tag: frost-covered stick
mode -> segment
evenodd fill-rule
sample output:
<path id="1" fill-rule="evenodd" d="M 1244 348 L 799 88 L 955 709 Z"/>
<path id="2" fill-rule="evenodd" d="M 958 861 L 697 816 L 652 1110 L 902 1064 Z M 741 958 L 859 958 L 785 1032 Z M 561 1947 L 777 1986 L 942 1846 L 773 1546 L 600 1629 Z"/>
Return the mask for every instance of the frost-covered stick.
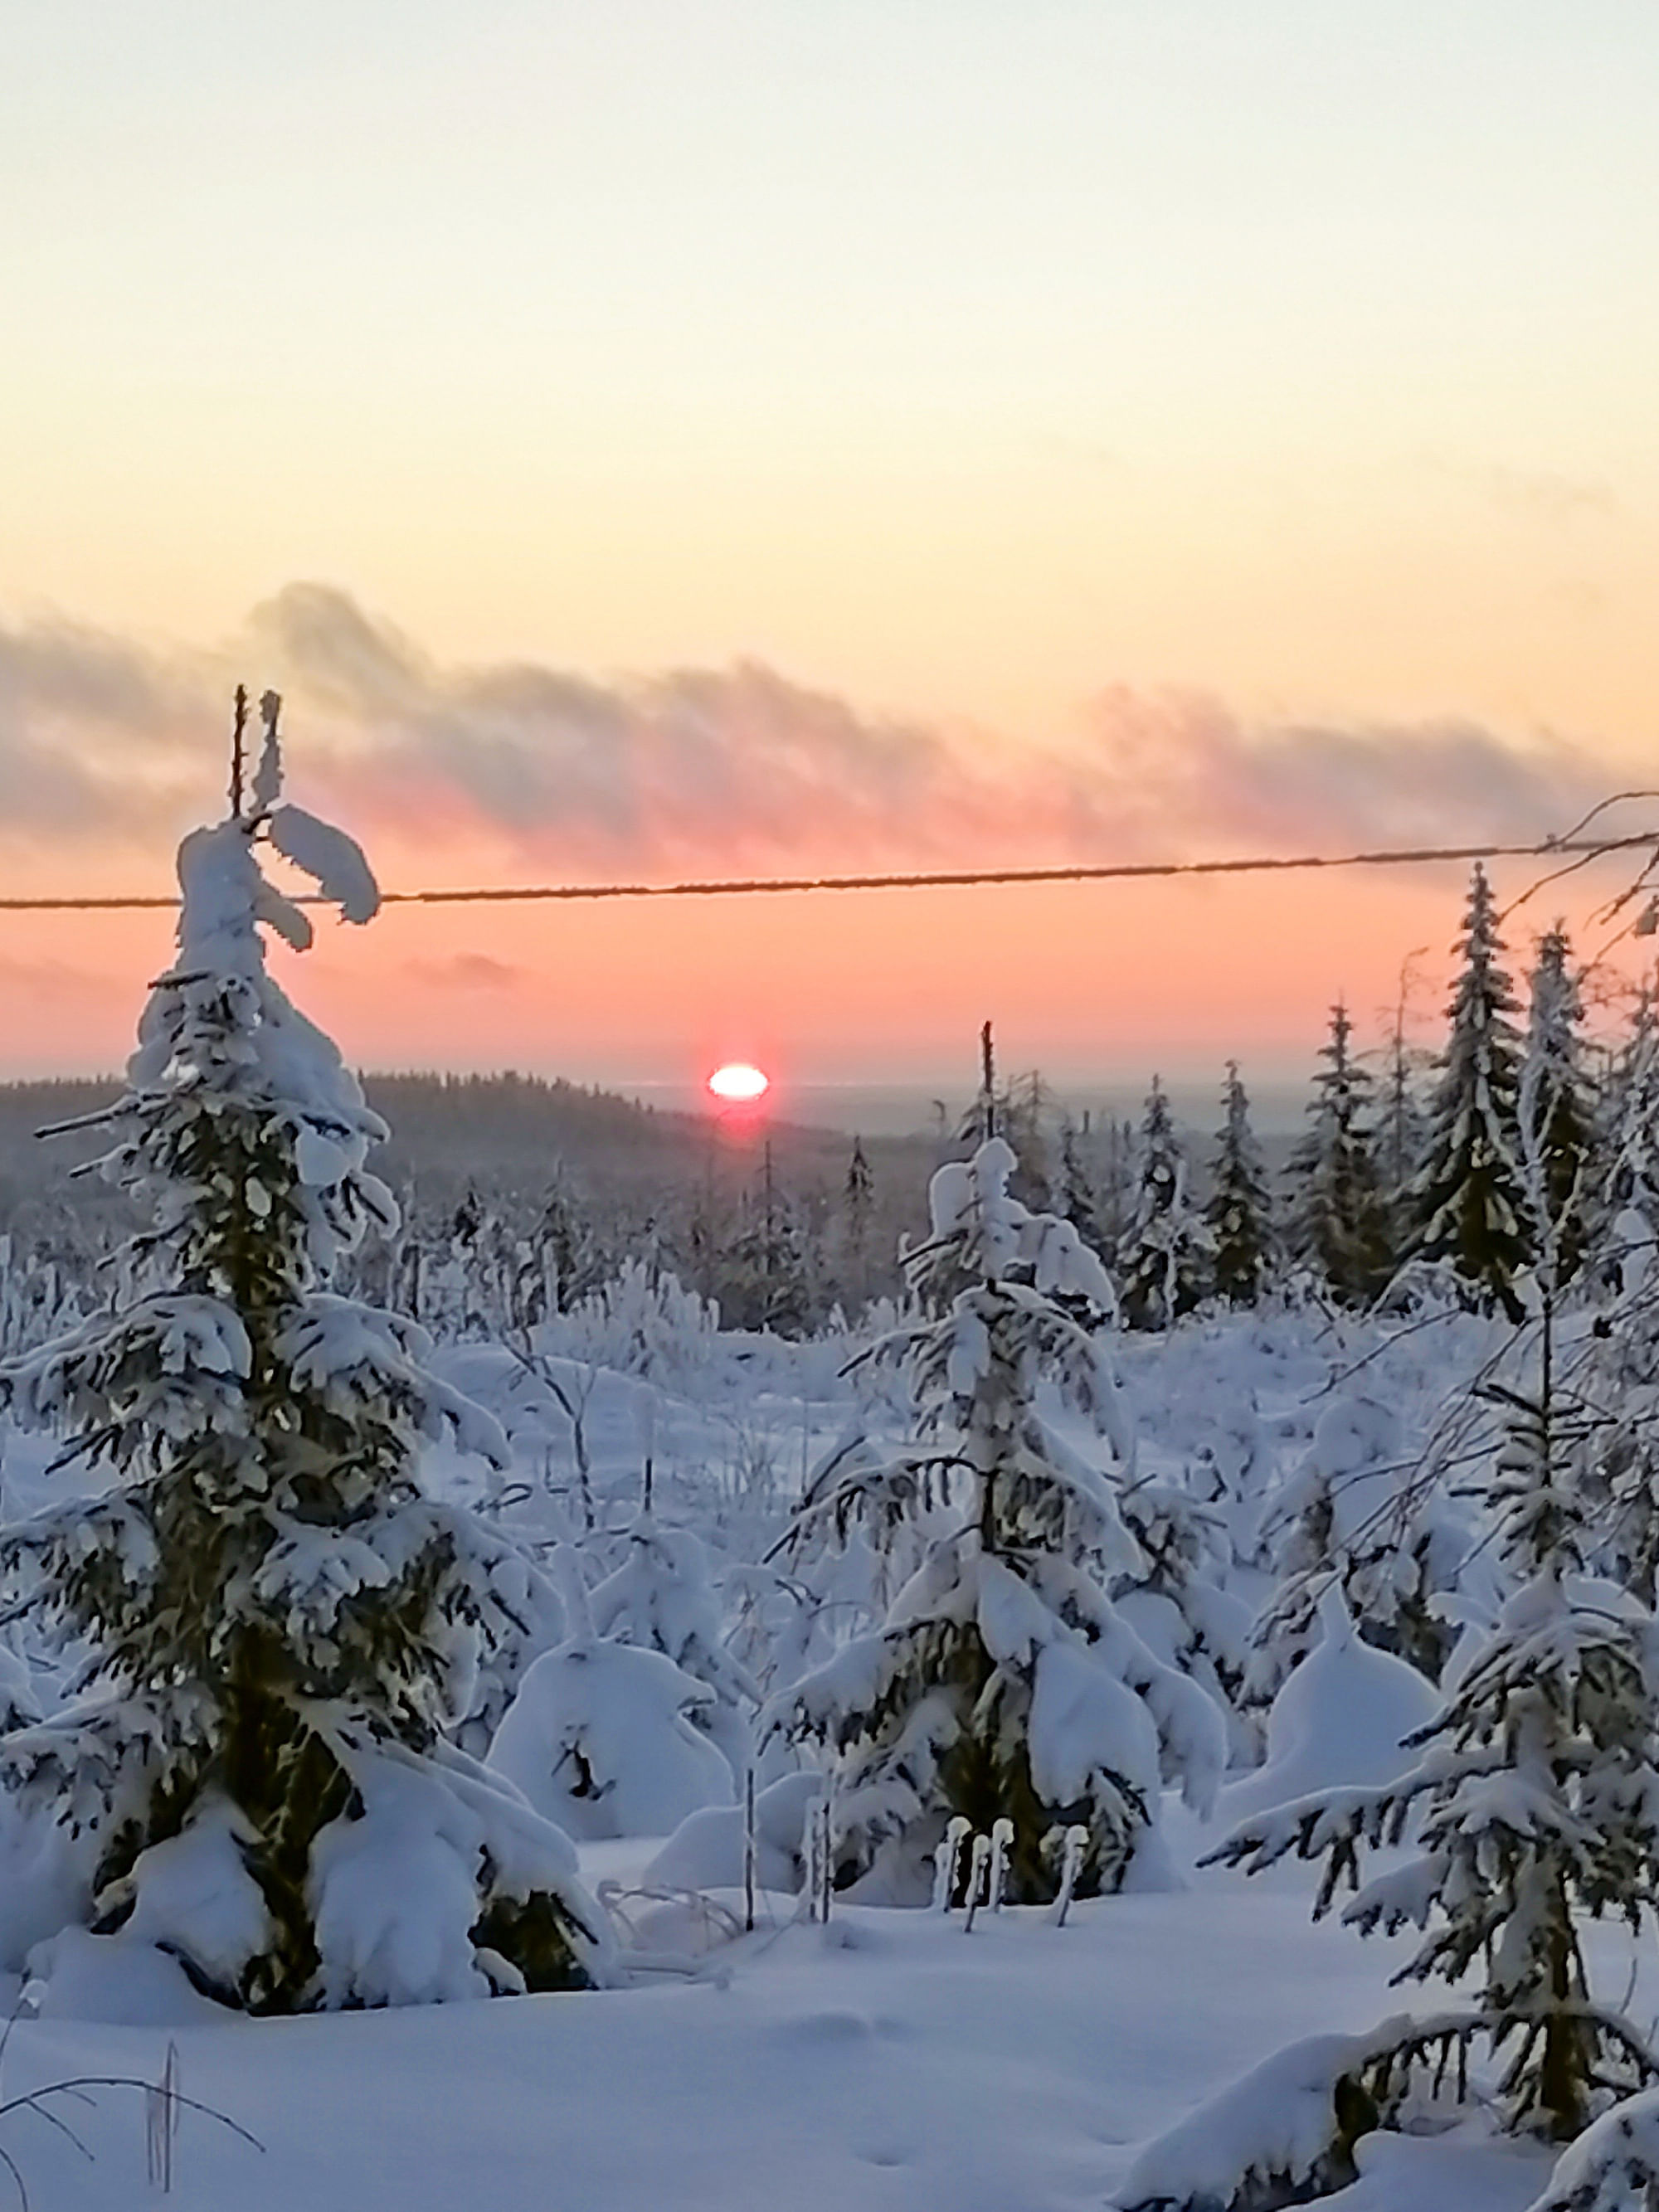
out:
<path id="1" fill-rule="evenodd" d="M 818 1817 L 821 1831 L 819 1864 L 821 1888 L 821 1920 L 827 1927 L 831 1916 L 834 1861 L 833 1847 L 832 1810 L 830 1796 L 827 1791 L 818 1808 Z"/>
<path id="2" fill-rule="evenodd" d="M 240 821 L 242 816 L 245 763 L 245 740 L 248 699 L 246 685 L 239 684 L 234 696 L 234 713 L 231 775 L 228 793 L 232 817 Z"/>
<path id="3" fill-rule="evenodd" d="M 1060 1892 L 1048 1914 L 1049 1924 L 1058 1927 L 1065 1926 L 1078 1877 L 1089 1842 L 1089 1831 L 1080 1825 L 1073 1825 L 1065 1833 Z"/>
<path id="4" fill-rule="evenodd" d="M 147 2162 L 149 2182 L 164 2194 L 171 2194 L 173 2175 L 173 2147 L 177 2137 L 180 2112 L 179 2051 L 175 2041 L 169 2038 L 165 2061 L 158 2084 L 146 2091 Z"/>
<path id="5" fill-rule="evenodd" d="M 994 1912 L 1000 1911 L 1003 1903 L 1010 1848 L 1013 1841 L 1014 1827 L 1012 1821 L 1005 1816 L 994 1821 L 991 1832 L 991 1853 L 988 1879 L 988 1905 Z"/>
<path id="6" fill-rule="evenodd" d="M 944 1837 L 934 1855 L 935 1875 L 933 1904 L 934 1911 L 944 1913 L 950 1911 L 957 1883 L 963 1845 L 970 1832 L 971 1825 L 965 1816 L 958 1814 L 950 1820 Z"/>
<path id="7" fill-rule="evenodd" d="M 974 1837 L 971 1851 L 963 1933 L 971 1933 L 978 1909 L 988 1894 L 990 1883 L 992 1843 L 989 1836 L 981 1832 Z"/>
<path id="8" fill-rule="evenodd" d="M 657 1395 L 654 1386 L 647 1380 L 641 1382 L 638 1408 L 641 1454 L 641 1510 L 647 1518 L 653 1512 L 654 1459 L 657 1414 Z"/>
<path id="9" fill-rule="evenodd" d="M 752 1933 L 756 1924 L 757 1853 L 755 1773 L 752 1760 L 745 1770 L 744 1798 L 744 1869 L 745 1907 L 744 1922 L 745 1932 Z"/>
<path id="10" fill-rule="evenodd" d="M 809 1808 L 803 1834 L 803 1892 L 808 1921 L 817 1921 L 822 1882 L 823 1830 L 819 1816 L 819 1807 L 816 1804 Z"/>

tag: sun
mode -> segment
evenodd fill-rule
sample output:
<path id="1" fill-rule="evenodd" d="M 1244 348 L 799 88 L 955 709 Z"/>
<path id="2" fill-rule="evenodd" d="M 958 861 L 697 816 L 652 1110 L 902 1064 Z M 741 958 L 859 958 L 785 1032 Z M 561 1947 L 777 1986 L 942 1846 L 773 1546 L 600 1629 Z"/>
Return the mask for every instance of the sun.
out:
<path id="1" fill-rule="evenodd" d="M 760 1099 L 770 1087 L 770 1079 L 762 1069 L 747 1063 L 731 1063 L 716 1069 L 708 1078 L 707 1087 L 714 1097 L 727 1103 L 751 1103 Z"/>

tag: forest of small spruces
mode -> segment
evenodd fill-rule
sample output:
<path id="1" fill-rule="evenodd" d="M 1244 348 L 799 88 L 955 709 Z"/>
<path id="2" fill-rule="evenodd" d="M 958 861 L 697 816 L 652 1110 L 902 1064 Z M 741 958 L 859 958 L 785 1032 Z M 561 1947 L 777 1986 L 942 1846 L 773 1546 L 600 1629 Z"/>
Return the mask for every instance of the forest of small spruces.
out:
<path id="1" fill-rule="evenodd" d="M 526 1085 L 525 1115 L 562 1114 L 561 1158 L 467 1144 L 465 1085 L 362 1085 L 270 975 L 266 940 L 308 941 L 273 858 L 357 926 L 374 915 L 374 879 L 352 841 L 289 802 L 272 699 L 240 805 L 181 848 L 178 959 L 152 987 L 125 1083 L 58 1100 L 76 1181 L 5 1159 L 0 1784 L 0 2160 L 36 2205 L 273 2207 L 635 2205 L 1255 2212 L 1318 2199 L 1358 2212 L 1626 2212 L 1659 2203 L 1659 1030 L 1647 993 L 1592 994 L 1562 928 L 1505 924 L 1481 868 L 1449 922 L 1455 987 L 1434 1050 L 1377 1049 L 1334 1006 L 1290 1159 L 1270 1170 L 1254 1132 L 1244 1055 L 1218 1079 L 1212 1134 L 1181 1127 L 1156 1077 L 1137 1125 L 1064 1115 L 1038 1080 L 988 1081 L 958 1127 L 906 1146 L 799 1133 L 718 1171 L 672 1121 Z M 398 1099 L 436 1139 L 398 1149 Z"/>

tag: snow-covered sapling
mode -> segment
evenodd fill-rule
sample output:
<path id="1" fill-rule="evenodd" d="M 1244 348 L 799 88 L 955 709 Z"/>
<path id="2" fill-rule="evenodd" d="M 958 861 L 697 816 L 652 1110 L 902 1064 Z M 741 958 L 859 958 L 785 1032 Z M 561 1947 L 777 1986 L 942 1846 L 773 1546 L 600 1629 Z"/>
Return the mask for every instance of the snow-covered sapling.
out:
<path id="1" fill-rule="evenodd" d="M 1050 1924 L 1060 1927 L 1065 1925 L 1090 1841 L 1089 1832 L 1079 1825 L 1066 1830 L 1061 1841 L 1060 1888 L 1047 1916 Z"/>
<path id="2" fill-rule="evenodd" d="M 1119 1242 L 1115 1257 L 1120 1303 L 1125 1324 L 1136 1329 L 1165 1330 L 1200 1304 L 1211 1278 L 1213 1261 L 1211 1233 L 1191 1197 L 1188 1163 L 1177 1137 L 1161 1081 L 1155 1075 L 1139 1133 L 1139 1175 L 1131 1221 Z"/>
<path id="3" fill-rule="evenodd" d="M 946 1912 L 951 1908 L 958 1885 L 963 1848 L 971 1832 L 971 1824 L 963 1815 L 956 1815 L 948 1822 L 945 1835 L 934 1854 L 935 1875 L 932 1902 L 935 1911 Z"/>
<path id="4" fill-rule="evenodd" d="M 1225 1758 L 1224 1721 L 1212 1698 L 1148 1647 L 1113 1605 L 1107 1583 L 1140 1558 L 1118 1511 L 1119 1474 L 1132 1462 L 1133 1441 L 1100 1334 L 1113 1309 L 1110 1284 L 1070 1224 L 1029 1210 L 1011 1195 L 1012 1150 L 992 1138 L 968 1161 L 941 1168 L 931 1186 L 933 1237 L 905 1263 L 923 1319 L 876 1347 L 907 1373 L 918 1411 L 915 1439 L 893 1450 L 872 1443 L 842 1452 L 807 1502 L 808 1515 L 915 1532 L 921 1559 L 877 1633 L 859 1637 L 774 1700 L 774 1724 L 830 1751 L 836 1778 L 839 1865 L 844 1879 L 869 1878 L 868 1894 L 923 1902 L 936 1850 L 956 1815 L 986 1832 L 1000 1815 L 1013 1820 L 1008 1895 L 1021 1904 L 1052 1898 L 1057 1871 L 1046 1839 L 1082 1824 L 1092 1839 L 1079 1886 L 1091 1892 L 1115 1887 L 1153 1821 L 1166 1776 L 1205 1805 Z M 1038 1404 L 1045 1386 L 1095 1418 L 1097 1452 L 1064 1440 Z"/>
<path id="5" fill-rule="evenodd" d="M 970 1852 L 963 1933 L 971 1933 L 978 1911 L 989 1899 L 993 1876 L 993 1844 L 991 1837 L 981 1832 L 973 1838 Z"/>
<path id="6" fill-rule="evenodd" d="M 988 1883 L 988 1903 L 994 1912 L 1000 1911 L 1004 1902 L 1010 1850 L 1014 1835 L 1013 1823 L 1005 1816 L 996 1820 L 991 1833 L 991 1856 Z"/>

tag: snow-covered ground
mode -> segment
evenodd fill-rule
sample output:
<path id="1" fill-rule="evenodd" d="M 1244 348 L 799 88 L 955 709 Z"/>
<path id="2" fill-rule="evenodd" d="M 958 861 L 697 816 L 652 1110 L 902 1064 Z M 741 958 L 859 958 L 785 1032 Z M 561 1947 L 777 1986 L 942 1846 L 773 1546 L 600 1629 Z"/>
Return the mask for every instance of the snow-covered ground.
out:
<path id="1" fill-rule="evenodd" d="M 0 2076 L 0 2151 L 15 2160 L 33 2206 L 97 2212 L 161 2200 L 146 2158 L 155 2101 L 124 2085 L 51 2105 L 80 2143 L 15 2100 L 49 2081 L 103 2075 L 158 2082 L 174 2049 L 179 2090 L 234 2119 L 262 2148 L 191 2108 L 180 2114 L 169 2203 L 206 2212 L 352 2212 L 572 2207 L 599 2212 L 833 2207 L 855 2212 L 1104 2212 L 1143 2144 L 1285 2043 L 1358 2030 L 1441 1997 L 1387 1986 L 1408 1946 L 1310 1922 L 1308 1871 L 1284 1868 L 1260 1879 L 1192 1864 L 1261 1794 L 1261 1770 L 1238 1769 L 1209 1825 L 1166 1806 L 1173 1888 L 1078 1904 L 1063 1929 L 1036 1911 L 951 1916 L 838 1904 L 828 1929 L 801 1921 L 793 1896 L 765 1897 L 757 1934 L 713 1943 L 703 1916 L 623 1894 L 617 1906 L 645 1952 L 681 1954 L 682 1972 L 637 1972 L 608 1991 L 257 2021 L 227 2015 L 195 1994 L 169 1960 L 76 1934 L 9 2033 Z M 441 1371 L 500 1416 L 516 1449 L 507 1476 L 442 1445 L 425 1462 L 432 1488 L 477 1504 L 544 1560 L 561 1545 L 584 1548 L 593 1581 L 614 1570 L 650 1459 L 659 1520 L 697 1533 L 733 1626 L 744 1577 L 781 1534 L 805 1472 L 854 1423 L 902 1434 L 904 1409 L 838 1376 L 848 1340 L 793 1346 L 691 1331 L 665 1337 L 631 1367 L 626 1345 L 549 1341 L 536 1368 L 487 1343 L 445 1346 Z M 1272 1586 L 1255 1565 L 1257 1528 L 1326 1457 L 1335 1472 L 1339 1531 L 1356 1526 L 1492 1339 L 1486 1325 L 1452 1314 L 1420 1330 L 1285 1312 L 1204 1321 L 1117 1347 L 1146 1477 L 1218 1504 L 1233 1553 L 1224 1578 L 1253 1607 Z M 1293 1678 L 1269 1758 L 1297 1790 L 1376 1777 L 1378 1730 L 1419 1720 L 1432 1693 L 1367 1645 L 1343 1662 L 1340 1610 L 1327 1604 L 1316 1661 Z M 1523 2212 L 1546 2188 L 1552 2154 L 1492 2138 L 1475 2118 L 1447 2135 L 1367 2137 L 1340 2212 Z M 49 1439 L 4 1433 L 6 1511 L 22 1514 L 58 1489 Z M 582 1846 L 589 1883 L 638 1884 L 658 1843 L 637 1836 Z M 1591 1947 L 1607 1993 L 1622 1994 L 1631 1947 L 1596 1930 Z M 1659 2015 L 1659 1961 L 1631 2003 L 1638 2022 Z M 744 1663 L 767 1659 L 758 1630 Z"/>
<path id="2" fill-rule="evenodd" d="M 664 1978 L 594 1997 L 550 1997 L 280 2021 L 202 2022 L 209 2008 L 179 1983 L 174 2025 L 123 2027 L 52 2019 L 19 2021 L 5 2053 L 8 2097 L 56 2078 L 105 2072 L 158 2080 L 173 2044 L 181 2092 L 222 2109 L 263 2142 L 258 2151 L 203 2115 L 182 2113 L 170 2202 L 184 2212 L 376 2212 L 543 2211 L 760 2212 L 828 2205 L 862 2212 L 1103 2212 L 1142 2140 L 1282 2043 L 1320 2031 L 1360 2031 L 1401 2005 L 1385 1984 L 1398 1951 L 1309 1920 L 1304 1887 L 1205 1874 L 1187 1892 L 1085 1903 L 1060 1929 L 1035 1911 L 981 1916 L 969 1935 L 960 1916 L 839 1907 L 828 1929 L 781 1920 L 720 1949 L 696 1981 Z M 1372 2137 L 1361 2146 L 1361 2180 L 1330 2202 L 1342 2212 L 1522 2212 L 1545 2187 L 1549 2153 L 1489 2142 L 1476 2127 L 1435 2138 Z M 37 2117 L 12 2112 L 0 2140 L 21 2162 L 35 2207 L 117 2212 L 149 2202 L 144 2099 L 113 2087 L 62 2107 L 93 2161 Z M 772 1899 L 762 1921 L 793 1912 L 793 1900 Z"/>

